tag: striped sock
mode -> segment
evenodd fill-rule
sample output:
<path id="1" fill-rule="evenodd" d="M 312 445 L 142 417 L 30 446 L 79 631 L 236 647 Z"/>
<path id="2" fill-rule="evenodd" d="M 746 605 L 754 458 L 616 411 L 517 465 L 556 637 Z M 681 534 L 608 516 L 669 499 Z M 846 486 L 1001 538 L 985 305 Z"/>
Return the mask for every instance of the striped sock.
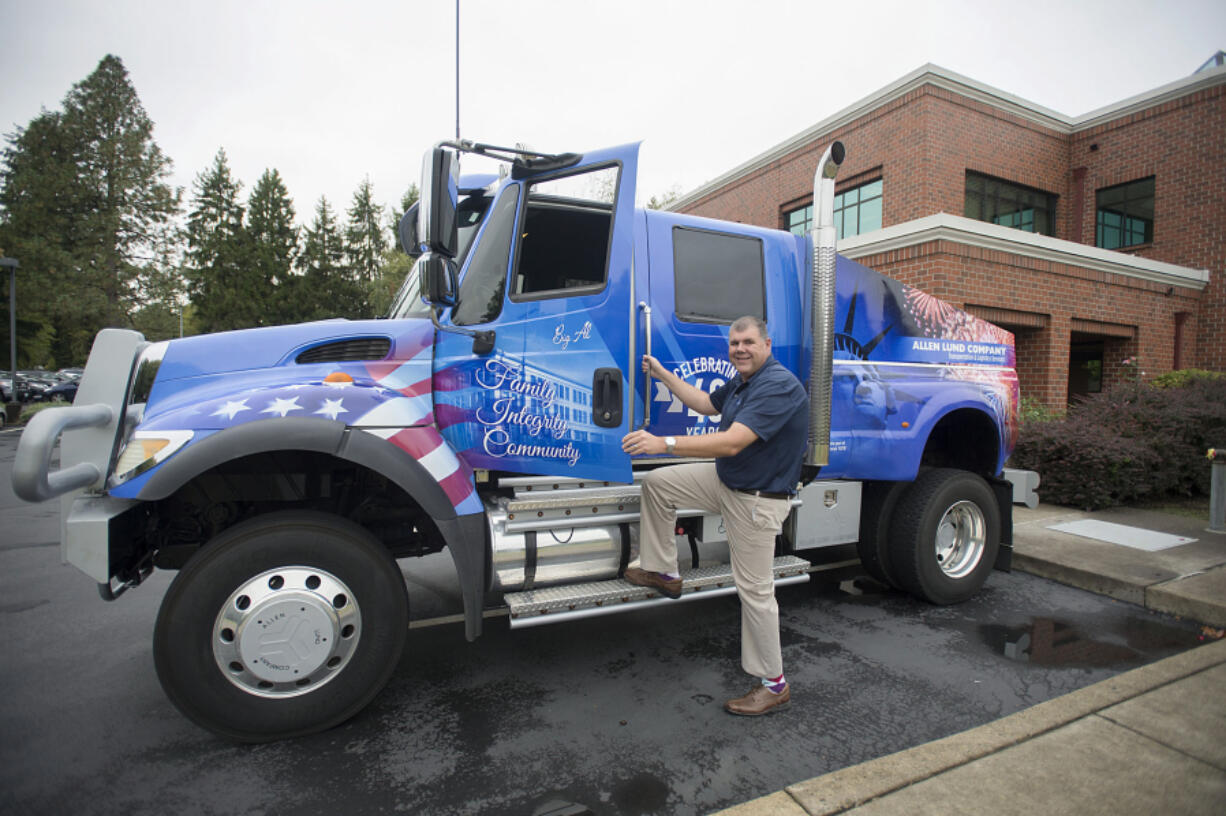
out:
<path id="1" fill-rule="evenodd" d="M 786 688 L 787 684 L 784 674 L 782 672 L 777 678 L 762 678 L 762 684 L 768 688 L 772 693 L 779 694 Z"/>

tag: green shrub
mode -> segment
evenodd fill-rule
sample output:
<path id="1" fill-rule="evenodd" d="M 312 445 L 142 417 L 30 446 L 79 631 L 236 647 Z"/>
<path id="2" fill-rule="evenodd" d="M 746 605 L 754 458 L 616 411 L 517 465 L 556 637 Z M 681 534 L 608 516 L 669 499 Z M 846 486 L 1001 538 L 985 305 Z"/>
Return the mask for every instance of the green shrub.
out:
<path id="1" fill-rule="evenodd" d="M 1210 472 L 1204 456 L 1209 447 L 1226 447 L 1226 378 L 1188 376 L 1183 386 L 1151 387 L 1132 383 L 1091 397 L 1070 408 L 1066 419 L 1024 422 L 1011 462 L 1013 466 L 1037 471 L 1042 479 L 1039 494 L 1047 502 L 1093 509 L 1176 495 L 1181 496 L 1208 495 Z"/>
<path id="2" fill-rule="evenodd" d="M 1023 396 L 1020 401 L 1019 408 L 1019 418 L 1022 424 L 1037 422 L 1046 422 L 1061 416 L 1036 398 L 1029 396 Z"/>
<path id="3" fill-rule="evenodd" d="M 1205 379 L 1220 379 L 1226 376 L 1221 372 L 1217 372 L 1200 369 L 1181 369 L 1159 375 L 1150 382 L 1155 388 L 1181 388 L 1186 387 L 1195 381 Z"/>

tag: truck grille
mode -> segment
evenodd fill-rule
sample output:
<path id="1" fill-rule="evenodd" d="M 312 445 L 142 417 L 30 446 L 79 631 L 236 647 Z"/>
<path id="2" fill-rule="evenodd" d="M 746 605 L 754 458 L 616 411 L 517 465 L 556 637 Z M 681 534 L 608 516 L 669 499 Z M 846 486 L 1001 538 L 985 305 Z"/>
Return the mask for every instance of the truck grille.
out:
<path id="1" fill-rule="evenodd" d="M 297 356 L 296 362 L 300 364 L 339 362 L 374 361 L 386 358 L 392 344 L 388 338 L 357 338 L 327 344 L 307 349 Z"/>

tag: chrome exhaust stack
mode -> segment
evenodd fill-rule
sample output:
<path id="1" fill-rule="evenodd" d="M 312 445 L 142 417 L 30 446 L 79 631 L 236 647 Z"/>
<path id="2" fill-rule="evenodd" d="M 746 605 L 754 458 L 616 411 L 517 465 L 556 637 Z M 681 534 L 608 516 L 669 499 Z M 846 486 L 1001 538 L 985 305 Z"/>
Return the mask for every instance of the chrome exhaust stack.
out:
<path id="1" fill-rule="evenodd" d="M 834 338 L 836 247 L 837 237 L 834 222 L 835 177 L 845 156 L 845 149 L 841 142 L 835 141 L 826 150 L 819 161 L 815 174 L 813 191 L 814 225 L 809 234 L 813 249 L 811 298 L 812 348 L 809 377 L 810 414 L 809 419 L 810 443 L 805 465 L 821 467 L 829 464 Z"/>

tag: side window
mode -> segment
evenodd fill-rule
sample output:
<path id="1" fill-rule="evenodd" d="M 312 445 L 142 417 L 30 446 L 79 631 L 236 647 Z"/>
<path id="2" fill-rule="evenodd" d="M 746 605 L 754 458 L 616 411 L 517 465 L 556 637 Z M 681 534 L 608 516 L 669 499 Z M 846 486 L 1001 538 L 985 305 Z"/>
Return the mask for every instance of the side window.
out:
<path id="1" fill-rule="evenodd" d="M 618 187 L 618 167 L 610 166 L 579 174 L 537 182 L 528 186 L 518 262 L 513 281 L 512 300 L 585 294 L 602 289 L 605 283 L 614 201 Z"/>
<path id="2" fill-rule="evenodd" d="M 1096 247 L 1114 249 L 1153 242 L 1155 181 L 1154 177 L 1096 190 Z"/>
<path id="3" fill-rule="evenodd" d="M 765 319 L 763 243 L 757 238 L 679 227 L 673 229 L 675 309 L 682 321 L 729 323 L 744 315 L 752 315 Z"/>
<path id="4" fill-rule="evenodd" d="M 485 324 L 499 315 L 502 306 L 519 194 L 519 185 L 514 185 L 505 189 L 495 206 L 480 242 L 473 251 L 472 258 L 460 288 L 458 302 L 452 313 L 452 322 L 457 325 Z"/>

